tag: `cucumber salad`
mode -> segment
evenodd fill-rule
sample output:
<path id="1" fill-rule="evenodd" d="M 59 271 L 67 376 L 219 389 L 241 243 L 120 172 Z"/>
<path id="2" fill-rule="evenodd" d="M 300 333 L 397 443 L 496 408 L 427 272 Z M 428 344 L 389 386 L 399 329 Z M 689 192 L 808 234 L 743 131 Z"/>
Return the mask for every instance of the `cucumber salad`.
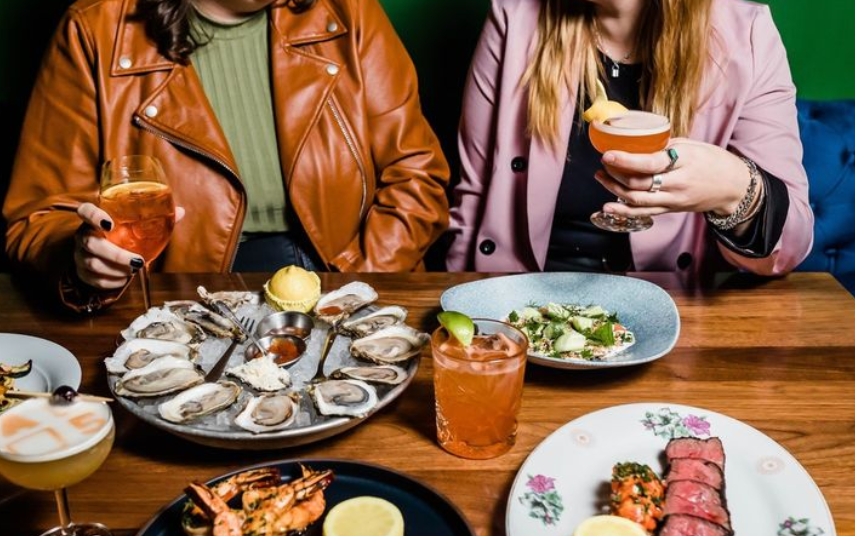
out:
<path id="1" fill-rule="evenodd" d="M 525 333 L 530 342 L 530 353 L 561 359 L 581 359 L 589 361 L 603 361 L 632 345 L 635 341 L 634 334 L 620 323 L 617 314 L 611 313 L 599 306 L 587 306 L 549 303 L 543 306 L 531 305 L 519 310 L 510 312 L 507 321 Z"/>

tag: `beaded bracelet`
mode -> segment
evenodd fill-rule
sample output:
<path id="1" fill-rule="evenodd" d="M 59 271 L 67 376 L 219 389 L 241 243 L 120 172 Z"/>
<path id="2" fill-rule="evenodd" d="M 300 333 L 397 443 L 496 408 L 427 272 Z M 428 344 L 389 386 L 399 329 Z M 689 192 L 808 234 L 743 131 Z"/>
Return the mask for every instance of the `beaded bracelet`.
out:
<path id="1" fill-rule="evenodd" d="M 748 167 L 750 172 L 750 182 L 747 191 L 745 195 L 734 212 L 728 216 L 724 217 L 720 217 L 711 212 L 706 212 L 705 215 L 707 221 L 721 231 L 728 231 L 733 229 L 739 225 L 748 221 L 754 217 L 758 211 L 754 210 L 750 210 L 757 194 L 757 187 L 760 180 L 760 173 L 756 164 L 751 160 L 745 157 L 740 157 Z"/>

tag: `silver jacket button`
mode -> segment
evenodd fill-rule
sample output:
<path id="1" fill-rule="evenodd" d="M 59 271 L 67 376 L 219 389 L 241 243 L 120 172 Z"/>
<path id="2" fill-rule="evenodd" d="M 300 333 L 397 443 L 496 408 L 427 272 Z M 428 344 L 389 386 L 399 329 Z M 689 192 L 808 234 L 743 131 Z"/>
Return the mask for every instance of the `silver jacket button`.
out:
<path id="1" fill-rule="evenodd" d="M 335 22 L 330 22 L 327 26 L 327 31 L 331 33 L 337 31 L 338 29 L 338 24 Z"/>
<path id="2" fill-rule="evenodd" d="M 326 71 L 329 75 L 334 76 L 338 74 L 339 72 L 339 67 L 336 65 L 331 64 L 326 67 Z"/>
<path id="3" fill-rule="evenodd" d="M 145 108 L 144 113 L 148 118 L 153 118 L 157 116 L 158 112 L 158 110 L 156 106 L 150 105 Z"/>
<path id="4" fill-rule="evenodd" d="M 132 60 L 128 57 L 124 56 L 119 59 L 119 67 L 122 69 L 130 69 L 133 64 Z"/>

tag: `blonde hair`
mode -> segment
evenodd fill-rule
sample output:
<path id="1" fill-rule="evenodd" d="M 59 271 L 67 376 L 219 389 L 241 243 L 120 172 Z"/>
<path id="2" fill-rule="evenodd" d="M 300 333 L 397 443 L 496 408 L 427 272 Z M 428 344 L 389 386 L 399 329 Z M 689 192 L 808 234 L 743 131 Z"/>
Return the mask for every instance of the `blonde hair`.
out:
<path id="1" fill-rule="evenodd" d="M 690 131 L 694 115 L 701 103 L 700 93 L 709 56 L 710 42 L 712 34 L 711 23 L 712 0 L 649 0 L 642 13 L 634 55 L 644 67 L 641 83 L 641 104 L 644 109 L 667 116 L 671 120 L 673 136 L 686 136 Z M 538 42 L 533 59 L 522 79 L 522 84 L 529 87 L 529 128 L 533 136 L 553 144 L 558 141 L 562 90 L 578 85 L 577 103 L 580 109 L 586 106 L 588 96 L 596 93 L 596 80 L 605 72 L 598 55 L 594 30 L 594 11 L 592 3 L 576 0 L 543 0 L 538 27 Z"/>

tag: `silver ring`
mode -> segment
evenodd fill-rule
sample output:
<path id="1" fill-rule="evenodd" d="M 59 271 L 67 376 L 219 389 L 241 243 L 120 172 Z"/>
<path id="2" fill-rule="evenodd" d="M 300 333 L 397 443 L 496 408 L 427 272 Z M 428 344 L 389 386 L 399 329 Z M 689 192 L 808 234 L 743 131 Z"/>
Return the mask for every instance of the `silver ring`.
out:
<path id="1" fill-rule="evenodd" d="M 664 178 L 664 174 L 654 174 L 652 177 L 652 182 L 651 186 L 648 191 L 654 193 L 660 191 L 663 184 Z"/>

